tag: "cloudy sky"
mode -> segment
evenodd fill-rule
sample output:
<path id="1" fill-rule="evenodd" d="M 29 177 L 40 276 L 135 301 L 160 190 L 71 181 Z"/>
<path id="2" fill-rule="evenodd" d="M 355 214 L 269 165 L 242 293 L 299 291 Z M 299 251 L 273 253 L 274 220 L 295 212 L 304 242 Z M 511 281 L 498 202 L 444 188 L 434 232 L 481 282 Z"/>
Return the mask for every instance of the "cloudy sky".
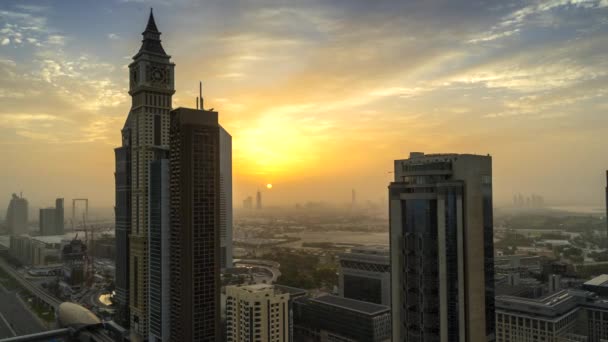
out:
<path id="1" fill-rule="evenodd" d="M 361 199 L 385 199 L 393 160 L 405 157 L 412 151 L 492 154 L 496 203 L 510 202 L 513 193 L 539 193 L 552 202 L 601 205 L 608 159 L 608 34 L 608 0 L 487 1 L 439 0 L 410 1 L 324 0 L 271 1 L 267 0 L 72 0 L 51 1 L 3 0 L 0 4 L 0 142 L 3 160 L 0 170 L 0 207 L 5 207 L 11 192 L 23 191 L 34 207 L 50 205 L 53 197 L 90 197 L 93 207 L 113 205 L 113 148 L 120 144 L 120 131 L 129 109 L 127 64 L 138 49 L 151 6 L 166 49 L 176 64 L 176 89 L 173 106 L 194 106 L 199 80 L 203 80 L 206 105 L 219 110 L 221 122 L 233 136 L 235 204 L 268 182 L 276 185 L 263 196 L 271 203 L 294 203 L 308 200 L 349 201 L 351 188 L 357 189 Z"/>

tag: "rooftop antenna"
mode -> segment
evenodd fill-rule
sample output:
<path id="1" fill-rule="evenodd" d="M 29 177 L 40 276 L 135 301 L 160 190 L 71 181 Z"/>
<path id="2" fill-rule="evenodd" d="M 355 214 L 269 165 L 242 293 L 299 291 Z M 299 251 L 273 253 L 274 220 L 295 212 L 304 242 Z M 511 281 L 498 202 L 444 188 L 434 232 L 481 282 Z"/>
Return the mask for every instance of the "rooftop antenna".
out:
<path id="1" fill-rule="evenodd" d="M 203 110 L 204 110 L 203 100 L 202 93 L 202 81 L 199 81 L 199 91 L 200 105 L 200 109 Z"/>
<path id="2" fill-rule="evenodd" d="M 196 108 L 198 111 L 199 107 L 199 97 L 196 97 Z"/>

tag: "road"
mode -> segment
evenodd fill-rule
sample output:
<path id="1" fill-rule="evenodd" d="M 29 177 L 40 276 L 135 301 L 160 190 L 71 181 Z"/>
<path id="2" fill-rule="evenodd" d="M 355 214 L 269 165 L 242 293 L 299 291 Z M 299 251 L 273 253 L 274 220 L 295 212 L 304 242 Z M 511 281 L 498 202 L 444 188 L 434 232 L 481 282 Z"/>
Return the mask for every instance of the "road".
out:
<path id="1" fill-rule="evenodd" d="M 35 296 L 54 308 L 56 310 L 60 303 L 61 305 L 61 301 L 36 285 L 31 282 L 24 277 L 12 267 L 3 259 L 0 258 L 0 267 L 6 272 L 13 276 L 20 284 L 20 285 L 26 289 Z"/>
<path id="2" fill-rule="evenodd" d="M 240 260 L 235 262 L 234 263 L 235 267 L 240 267 L 257 268 L 266 270 L 271 275 L 270 279 L 266 279 L 266 283 L 270 284 L 275 283 L 281 274 L 280 269 L 279 271 L 280 264 L 276 263 L 276 265 L 270 266 L 269 262 L 262 260 L 258 261 L 254 260 Z M 265 277 L 256 277 L 259 278 L 267 278 Z"/>
<path id="3" fill-rule="evenodd" d="M 18 298 L 16 293 L 10 292 L 1 287 L 0 288 L 0 310 L 1 319 L 0 326 L 8 324 L 9 330 L 13 330 L 16 335 L 21 335 L 42 332 L 48 330 L 42 324 L 38 317 L 32 312 L 30 310 L 20 298 Z M 5 336 L 0 335 L 0 338 L 13 337 L 14 335 L 10 334 L 6 334 L 6 329 L 0 329 L 0 333 L 4 333 Z"/>

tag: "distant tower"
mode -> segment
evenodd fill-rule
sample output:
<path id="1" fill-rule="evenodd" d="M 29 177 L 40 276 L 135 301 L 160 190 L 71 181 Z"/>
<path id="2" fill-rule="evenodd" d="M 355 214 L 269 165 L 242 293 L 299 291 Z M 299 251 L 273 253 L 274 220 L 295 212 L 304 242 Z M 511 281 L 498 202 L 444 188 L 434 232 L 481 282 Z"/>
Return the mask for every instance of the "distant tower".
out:
<path id="1" fill-rule="evenodd" d="M 57 198 L 55 202 L 55 227 L 56 235 L 63 235 L 64 233 L 64 199 L 62 198 Z"/>
<path id="2" fill-rule="evenodd" d="M 11 200 L 8 207 L 5 221 L 8 229 L 9 234 L 15 236 L 28 233 L 28 201 L 23 197 L 13 193 Z"/>
<path id="3" fill-rule="evenodd" d="M 606 214 L 607 232 L 607 240 L 608 238 L 608 169 L 606 172 L 607 185 L 605 189 L 606 193 Z"/>
<path id="4" fill-rule="evenodd" d="M 48 236 L 55 235 L 56 212 L 55 208 L 41 208 L 39 211 L 39 231 L 40 235 L 44 236 Z"/>
<path id="5" fill-rule="evenodd" d="M 248 210 L 252 210 L 253 200 L 251 196 L 247 196 L 243 201 L 243 208 Z"/>
<path id="6" fill-rule="evenodd" d="M 261 210 L 262 208 L 262 196 L 260 190 L 258 190 L 256 194 L 256 208 L 257 210 Z"/>
<path id="7" fill-rule="evenodd" d="M 352 189 L 351 198 L 351 208 L 353 208 L 353 210 L 356 206 L 356 193 L 355 189 Z"/>

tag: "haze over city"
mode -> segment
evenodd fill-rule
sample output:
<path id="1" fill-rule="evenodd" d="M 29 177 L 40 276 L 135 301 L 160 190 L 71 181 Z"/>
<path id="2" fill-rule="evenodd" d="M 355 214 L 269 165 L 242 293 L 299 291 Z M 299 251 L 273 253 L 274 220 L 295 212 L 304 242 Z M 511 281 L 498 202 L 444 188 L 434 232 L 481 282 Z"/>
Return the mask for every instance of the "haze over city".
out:
<path id="1" fill-rule="evenodd" d="M 495 204 L 511 202 L 514 193 L 541 193 L 548 203 L 601 205 L 604 200 L 605 138 L 608 134 L 607 104 L 608 1 L 502 1 L 479 3 L 468 1 L 186 1 L 6 1 L 0 11 L 0 138 L 4 159 L 0 174 L 0 207 L 7 208 L 10 193 L 23 191 L 33 207 L 46 206 L 59 196 L 69 198 L 87 196 L 95 207 L 114 206 L 114 148 L 120 144 L 120 131 L 130 107 L 127 66 L 140 43 L 143 19 L 154 6 L 164 46 L 176 64 L 174 107 L 195 105 L 199 80 L 203 80 L 205 105 L 221 111 L 220 123 L 233 135 L 234 203 L 273 183 L 273 190 L 264 190 L 265 204 L 274 205 L 309 201 L 349 202 L 351 189 L 356 189 L 360 200 L 385 200 L 394 160 L 407 157 L 410 151 L 492 154 Z"/>

